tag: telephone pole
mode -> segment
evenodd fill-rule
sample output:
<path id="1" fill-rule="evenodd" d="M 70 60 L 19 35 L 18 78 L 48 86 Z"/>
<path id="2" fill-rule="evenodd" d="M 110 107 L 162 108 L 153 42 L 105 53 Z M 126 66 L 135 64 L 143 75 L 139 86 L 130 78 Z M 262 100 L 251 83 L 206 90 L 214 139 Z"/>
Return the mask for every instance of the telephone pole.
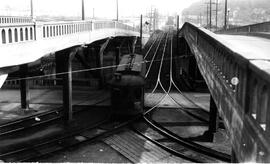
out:
<path id="1" fill-rule="evenodd" d="M 150 17 L 150 21 L 149 28 L 151 32 L 152 30 L 152 26 L 153 28 L 152 24 L 153 26 L 153 9 L 151 5 Z"/>
<path id="2" fill-rule="evenodd" d="M 85 11 L 84 4 L 84 0 L 82 0 L 82 20 L 85 20 Z"/>
<path id="3" fill-rule="evenodd" d="M 209 19 L 210 19 L 209 24 L 210 31 L 211 31 L 212 25 L 212 0 L 210 0 L 210 10 L 209 8 L 210 12 Z"/>
<path id="4" fill-rule="evenodd" d="M 208 25 L 209 21 L 208 17 L 209 15 L 209 7 L 207 3 L 207 10 L 206 14 L 207 12 L 206 23 L 206 28 L 208 28 L 208 27 L 209 23 Z"/>
<path id="5" fill-rule="evenodd" d="M 216 0 L 216 32 L 218 29 L 218 7 L 219 3 L 218 5 L 218 0 Z"/>
<path id="6" fill-rule="evenodd" d="M 116 0 L 116 8 L 117 16 L 116 20 L 118 21 L 119 20 L 119 16 L 118 5 L 118 0 Z"/>
<path id="7" fill-rule="evenodd" d="M 208 26 L 211 31 L 212 27 L 212 13 L 213 9 L 212 11 L 212 5 L 216 3 L 211 0 L 208 0 L 210 1 L 206 3 L 207 7 L 207 28 Z"/>
<path id="8" fill-rule="evenodd" d="M 140 18 L 140 51 L 142 54 L 142 46 L 143 48 L 142 43 L 142 35 L 143 29 L 142 31 L 143 27 L 142 21 L 143 17 L 141 13 Z"/>
<path id="9" fill-rule="evenodd" d="M 156 8 L 154 9 L 153 20 L 153 31 L 157 30 L 156 29 Z"/>
<path id="10" fill-rule="evenodd" d="M 34 16 L 33 5 L 33 0 L 30 0 L 30 6 L 31 10 L 30 8 L 31 12 L 31 17 L 33 20 Z"/>
<path id="11" fill-rule="evenodd" d="M 224 30 L 228 29 L 227 28 L 227 9 L 228 11 L 227 6 L 227 0 L 225 0 L 225 8 L 224 15 L 225 13 L 224 18 Z"/>

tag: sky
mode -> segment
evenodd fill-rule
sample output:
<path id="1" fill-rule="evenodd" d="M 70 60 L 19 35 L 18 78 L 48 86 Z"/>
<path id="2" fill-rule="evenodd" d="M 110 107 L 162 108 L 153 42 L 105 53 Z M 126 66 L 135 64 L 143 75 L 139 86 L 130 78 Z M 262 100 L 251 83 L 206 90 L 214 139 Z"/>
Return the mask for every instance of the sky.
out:
<path id="1" fill-rule="evenodd" d="M 180 14 L 183 9 L 187 7 L 192 3 L 199 0 L 118 0 L 119 6 L 119 17 L 134 16 L 138 16 L 141 14 L 145 14 L 151 10 L 151 6 L 158 9 L 162 14 L 170 14 L 176 13 Z M 34 8 L 34 14 L 37 16 L 41 15 L 62 16 L 81 16 L 81 0 L 33 0 Z M 93 17 L 93 10 L 94 8 L 95 17 L 100 17 L 105 18 L 112 19 L 116 17 L 116 0 L 85 0 L 85 11 L 86 17 Z M 30 15 L 30 0 L 0 0 L 0 15 L 11 15 L 15 16 L 20 15 Z"/>

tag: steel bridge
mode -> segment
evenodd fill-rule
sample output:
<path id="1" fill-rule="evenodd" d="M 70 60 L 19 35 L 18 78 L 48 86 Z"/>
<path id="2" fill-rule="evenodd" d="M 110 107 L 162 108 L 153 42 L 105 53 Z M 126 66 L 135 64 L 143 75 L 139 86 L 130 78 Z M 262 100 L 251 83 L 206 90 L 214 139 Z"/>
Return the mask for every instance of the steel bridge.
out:
<path id="1" fill-rule="evenodd" d="M 184 24 L 179 34 L 179 38 L 184 38 L 190 49 L 191 53 L 195 56 L 198 67 L 208 87 L 219 113 L 222 117 L 231 140 L 233 150 L 232 154 L 235 161 L 243 162 L 253 161 L 260 162 L 270 162 L 270 115 L 268 110 L 270 105 L 270 96 L 269 92 L 270 86 L 270 73 L 269 75 L 270 66 L 269 59 L 270 45 L 270 41 L 267 39 L 269 35 L 268 33 L 270 29 L 269 22 L 266 23 L 252 25 L 218 32 L 215 34 L 203 28 L 201 28 L 189 23 Z"/>

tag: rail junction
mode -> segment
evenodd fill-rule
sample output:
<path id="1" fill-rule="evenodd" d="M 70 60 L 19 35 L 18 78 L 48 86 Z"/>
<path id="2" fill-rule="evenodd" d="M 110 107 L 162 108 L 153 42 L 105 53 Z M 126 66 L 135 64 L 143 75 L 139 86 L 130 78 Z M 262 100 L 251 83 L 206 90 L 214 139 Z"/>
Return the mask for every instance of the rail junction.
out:
<path id="1" fill-rule="evenodd" d="M 269 32 L 269 22 L 221 31 L 214 33 L 208 30 L 190 23 L 186 23 L 181 27 L 170 27 L 163 31 L 157 30 L 150 35 L 141 30 L 132 27 L 117 21 L 98 21 L 34 22 L 31 18 L 17 17 L 0 17 L 0 87 L 0 160 L 5 162 L 38 161 L 50 162 L 55 161 L 64 162 L 57 153 L 63 153 L 76 147 L 101 141 L 122 155 L 119 162 L 270 162 L 270 142 L 269 137 L 270 117 L 268 113 L 269 100 L 269 57 L 268 53 L 270 49 Z M 142 53 L 146 65 L 145 80 L 144 108 L 143 113 L 125 120 L 116 120 L 111 118 L 111 103 L 107 85 L 117 67 L 123 54 Z"/>

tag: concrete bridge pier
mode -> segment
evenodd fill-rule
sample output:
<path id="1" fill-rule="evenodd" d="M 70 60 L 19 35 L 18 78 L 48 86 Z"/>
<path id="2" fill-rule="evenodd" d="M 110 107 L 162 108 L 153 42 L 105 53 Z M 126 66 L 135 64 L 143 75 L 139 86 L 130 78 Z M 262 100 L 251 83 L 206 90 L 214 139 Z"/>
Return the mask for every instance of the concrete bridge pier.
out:
<path id="1" fill-rule="evenodd" d="M 237 157 L 235 152 L 232 147 L 231 154 L 231 163 L 239 163 L 239 160 L 238 162 Z"/>
<path id="2" fill-rule="evenodd" d="M 203 134 L 203 138 L 206 138 L 204 139 L 210 142 L 213 142 L 214 138 L 214 135 L 217 131 L 219 124 L 219 116 L 217 107 L 212 96 L 210 96 L 210 110 L 209 115 L 208 130 Z"/>
<path id="3" fill-rule="evenodd" d="M 30 98 L 29 87 L 29 81 L 26 79 L 28 75 L 28 64 L 24 64 L 19 66 L 20 74 L 21 75 L 20 78 L 21 78 L 20 82 L 20 86 L 21 102 L 21 107 L 23 111 L 28 111 L 29 109 Z"/>

